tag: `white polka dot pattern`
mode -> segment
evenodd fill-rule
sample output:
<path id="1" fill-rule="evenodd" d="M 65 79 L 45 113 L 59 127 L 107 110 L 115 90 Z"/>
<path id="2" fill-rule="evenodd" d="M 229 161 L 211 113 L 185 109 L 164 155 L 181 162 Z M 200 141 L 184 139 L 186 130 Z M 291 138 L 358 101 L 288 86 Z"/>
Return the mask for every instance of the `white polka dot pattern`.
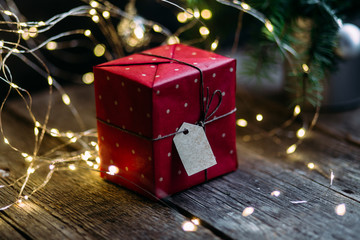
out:
<path id="1" fill-rule="evenodd" d="M 172 188 L 173 179 L 176 185 L 181 185 L 189 179 L 180 162 L 172 160 L 179 158 L 177 154 L 172 154 L 172 138 L 164 138 L 156 141 L 156 145 L 151 144 L 147 145 L 145 138 L 135 135 L 141 135 L 147 138 L 159 138 L 178 131 L 187 114 L 191 122 L 196 122 L 199 115 L 200 103 L 201 99 L 199 93 L 201 81 L 197 70 L 185 65 L 156 57 L 135 54 L 121 59 L 119 70 L 111 69 L 114 65 L 101 69 L 102 86 L 97 90 L 96 100 L 98 105 L 107 107 L 106 112 L 101 109 L 99 118 L 124 129 L 126 125 L 126 131 L 117 130 L 116 137 L 112 132 L 104 134 L 99 130 L 99 139 L 100 153 L 108 151 L 103 149 L 115 149 L 109 156 L 102 156 L 102 168 L 107 169 L 113 158 L 113 165 L 117 166 L 124 177 L 137 178 L 138 182 L 134 182 L 145 189 L 154 189 L 159 192 L 166 192 Z M 187 50 L 188 46 L 180 47 L 176 45 L 161 47 L 165 57 L 172 57 L 199 67 L 203 72 L 203 83 L 205 87 L 204 102 L 209 101 L 205 96 L 208 87 L 210 98 L 215 90 L 220 90 L 223 98 L 216 115 L 220 116 L 225 113 L 232 110 L 232 99 L 234 95 L 233 87 L 235 71 L 235 62 L 224 58 L 214 53 L 206 53 L 202 50 L 191 49 Z M 221 142 L 221 149 L 214 147 L 213 149 L 217 159 L 221 159 L 221 164 L 214 166 L 214 170 L 219 166 L 222 172 L 226 171 L 229 160 L 235 158 L 235 144 L 231 145 L 231 138 L 235 136 L 230 127 L 229 121 L 225 117 L 220 126 L 215 121 L 207 126 L 206 131 L 212 145 L 216 146 L 216 142 Z M 216 94 L 209 108 L 208 115 L 213 111 L 219 98 Z M 128 131 L 136 133 L 127 139 L 121 139 L 121 137 L 128 135 Z M 152 50 L 154 55 L 163 55 L 157 50 Z M 166 166 L 166 168 L 159 171 L 158 166 Z M 160 152 L 156 152 L 154 148 L 159 149 L 165 149 Z M 167 164 L 171 165 L 171 169 L 167 169 Z M 121 180 L 114 180 L 121 184 Z M 151 130 L 147 131 L 145 125 Z M 213 177 L 213 171 L 209 176 Z M 209 119 L 213 119 L 215 114 Z M 116 178 L 108 177 L 112 180 Z"/>

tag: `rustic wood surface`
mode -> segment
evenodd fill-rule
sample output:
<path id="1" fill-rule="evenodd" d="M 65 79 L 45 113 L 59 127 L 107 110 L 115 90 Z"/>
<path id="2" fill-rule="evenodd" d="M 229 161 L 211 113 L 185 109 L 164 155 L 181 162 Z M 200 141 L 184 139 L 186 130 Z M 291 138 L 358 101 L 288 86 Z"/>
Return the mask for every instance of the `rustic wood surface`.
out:
<path id="1" fill-rule="evenodd" d="M 284 154 L 286 148 L 295 142 L 295 131 L 303 124 L 299 119 L 284 131 L 279 131 L 276 136 L 247 141 L 247 136 L 262 133 L 280 125 L 290 117 L 292 113 L 282 105 L 266 99 L 247 96 L 237 99 L 238 105 L 237 117 L 248 119 L 248 127 L 237 129 L 237 149 L 239 164 L 239 170 L 169 197 L 162 202 L 150 201 L 130 191 L 101 179 L 98 173 L 84 169 L 73 171 L 55 172 L 51 181 L 46 187 L 35 194 L 22 206 L 16 205 L 0 213 L 0 239 L 219 239 L 358 239 L 360 235 L 360 197 L 358 187 L 360 180 L 359 110 L 333 114 L 321 114 L 318 124 L 294 154 L 288 155 Z M 2 116 L 5 132 L 10 142 L 24 151 L 30 151 L 33 147 L 33 126 L 28 115 L 19 100 L 13 99 L 7 104 Z M 87 129 L 95 127 L 95 113 L 92 87 L 69 87 L 68 92 L 73 102 L 78 108 Z M 28 163 L 24 162 L 20 154 L 13 151 L 5 144 L 0 144 L 0 168 L 10 169 L 10 177 L 0 179 L 1 183 L 8 183 L 25 173 Z M 61 130 L 80 130 L 56 92 L 50 125 Z M 33 111 L 37 116 L 43 116 L 47 100 L 47 93 L 34 94 Z M 184 232 L 181 227 L 181 223 L 193 217 L 200 217 L 201 223 L 196 232 Z M 11 188 L 0 189 L 0 203 L 4 205 L 13 201 L 17 195 Z M 344 216 L 338 216 L 335 212 L 335 206 L 345 203 L 347 211 Z M 55 139 L 47 138 L 41 149 L 45 149 L 60 143 Z M 254 213 L 248 217 L 241 216 L 245 207 L 254 207 Z M 39 174 L 30 181 L 31 185 L 42 183 L 44 175 Z M 254 120 L 257 113 L 263 113 L 264 119 L 261 123 Z M 334 184 L 329 188 L 331 169 L 335 175 Z M 295 200 L 309 200 L 304 204 L 291 204 Z M 316 165 L 312 171 L 306 166 L 310 161 Z M 270 194 L 275 190 L 281 191 L 279 197 Z M 305 119 L 311 119 L 311 113 L 307 113 Z"/>

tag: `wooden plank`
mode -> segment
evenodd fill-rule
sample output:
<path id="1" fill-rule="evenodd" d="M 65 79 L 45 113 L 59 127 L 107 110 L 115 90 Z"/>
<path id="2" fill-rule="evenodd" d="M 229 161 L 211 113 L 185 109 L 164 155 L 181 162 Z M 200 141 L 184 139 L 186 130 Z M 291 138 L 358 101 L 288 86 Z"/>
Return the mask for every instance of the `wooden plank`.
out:
<path id="1" fill-rule="evenodd" d="M 311 162 L 316 166 L 310 177 L 313 181 L 323 182 L 330 178 L 330 170 L 334 170 L 336 186 L 332 187 L 350 198 L 360 200 L 358 187 L 360 171 L 360 162 L 358 161 L 360 154 L 360 145 L 350 141 L 344 137 L 348 134 L 357 134 L 355 130 L 358 123 L 354 120 L 358 118 L 360 111 L 356 110 L 340 114 L 338 113 L 331 115 L 322 113 L 320 116 L 320 122 L 316 125 L 314 130 L 308 133 L 305 139 L 294 154 L 288 155 L 285 154 L 287 147 L 296 142 L 295 132 L 302 126 L 300 122 L 296 122 L 285 130 L 281 138 L 263 137 L 257 141 L 243 142 L 241 136 L 265 131 L 260 129 L 271 129 L 277 127 L 286 114 L 285 110 L 272 102 L 257 99 L 252 115 L 260 111 L 270 118 L 259 124 L 252 122 L 247 129 L 238 129 L 238 141 L 247 146 L 252 153 L 264 156 L 268 159 L 275 163 L 282 164 L 283 168 L 293 170 L 305 176 L 308 171 L 307 164 Z M 332 134 L 331 131 L 335 131 L 342 134 Z M 311 119 L 308 112 L 306 118 Z"/>
<path id="2" fill-rule="evenodd" d="M 4 239 L 15 239 L 13 240 L 22 239 L 26 239 L 26 234 L 24 237 L 22 234 L 21 230 L 19 230 L 17 226 L 13 224 L 13 222 L 9 219 L 4 216 L 4 217 L 1 218 L 0 223 L 0 228 L 1 238 Z"/>
<path id="3" fill-rule="evenodd" d="M 326 194 L 326 182 L 319 184 L 311 179 L 264 158 L 261 154 L 257 156 L 249 148 L 238 143 L 238 151 L 242 159 L 238 171 L 189 190 L 184 193 L 172 196 L 170 201 L 200 217 L 204 221 L 225 232 L 232 238 L 237 239 L 246 237 L 252 239 L 282 239 L 337 238 L 356 239 L 360 231 L 356 224 L 359 220 L 360 207 L 357 201 L 348 198 L 340 193 L 332 190 Z M 348 209 L 347 214 L 342 217 L 335 214 L 334 209 L 336 205 L 344 202 Z M 246 217 L 241 216 L 243 209 L 250 206 L 256 209 L 253 215 Z M 307 200 L 317 198 L 313 201 L 305 204 L 295 205 L 289 202 L 295 200 Z M 270 195 L 275 189 L 281 193 L 278 198 Z"/>
<path id="4" fill-rule="evenodd" d="M 37 192 L 21 205 L 16 205 L 0 213 L 0 217 L 4 223 L 2 239 L 10 239 L 23 236 L 28 239 L 100 239 L 117 238 L 122 239 L 126 238 L 135 239 L 214 239 L 218 238 L 211 231 L 200 225 L 196 232 L 184 232 L 181 227 L 182 223 L 188 219 L 163 203 L 151 201 L 118 186 L 100 179 L 99 173 L 80 168 L 76 171 L 55 172 L 51 181 L 45 188 Z M 28 119 L 23 120 L 26 115 L 15 103 L 11 111 L 5 111 L 3 117 L 7 135 L 9 142 L 26 151 L 31 151 L 33 139 L 33 126 Z M 0 181 L 8 183 L 25 173 L 28 163 L 25 163 L 19 153 L 10 150 L 6 144 L 0 144 L 1 165 L 10 168 L 11 176 Z M 16 192 L 10 188 L 0 190 L 0 203 L 5 204 L 11 202 L 16 198 Z M 41 183 L 48 170 L 45 169 L 35 173 L 29 183 L 30 187 Z M 71 125 L 71 120 L 67 119 L 65 114 L 58 113 L 57 117 L 52 120 L 52 124 L 63 123 L 65 119 L 67 124 Z M 43 148 L 48 149 L 59 143 L 54 140 L 49 139 L 44 141 Z M 38 101 L 44 102 L 41 96 L 37 100 L 35 96 L 33 107 L 35 112 L 40 111 L 35 107 L 42 106 Z M 86 90 L 83 95 L 76 98 L 80 101 L 87 94 Z M 94 122 L 94 114 L 90 121 Z M 62 111 L 58 107 L 56 111 Z"/>
<path id="5" fill-rule="evenodd" d="M 184 215 L 200 217 L 203 225 L 222 238 L 273 238 L 288 239 L 321 238 L 341 238 L 356 239 L 359 231 L 356 227 L 360 210 L 357 186 L 359 182 L 358 175 L 359 164 L 357 160 L 360 152 L 357 147 L 339 139 L 334 139 L 323 131 L 315 131 L 305 140 L 296 153 L 289 156 L 284 154 L 284 150 L 295 141 L 294 132 L 302 125 L 298 122 L 288 129 L 294 133 L 280 138 L 266 138 L 250 142 L 243 142 L 241 136 L 258 132 L 262 129 L 270 129 L 279 125 L 291 115 L 291 111 L 286 111 L 283 107 L 268 101 L 255 99 L 249 107 L 240 106 L 238 116 L 244 116 L 249 122 L 249 128 L 238 129 L 238 149 L 240 165 L 236 172 L 170 197 L 167 201 Z M 119 187 L 101 180 L 95 173 L 81 170 L 74 176 L 72 172 L 56 173 L 53 180 L 62 184 L 59 190 L 56 184 L 50 185 L 31 200 L 38 207 L 66 225 L 70 234 L 78 234 L 82 237 L 94 238 L 135 233 L 142 235 L 166 238 L 211 238 L 215 235 L 202 227 L 195 233 L 184 234 L 180 228 L 181 223 L 185 218 L 167 207 L 148 201 Z M 87 89 L 69 91 L 74 103 L 80 102 L 80 112 L 87 120 L 87 127 L 94 127 L 94 110 L 92 96 Z M 346 203 L 349 212 L 344 216 L 337 216 L 333 209 L 339 203 Z M 333 188 L 325 194 L 329 180 L 329 169 L 333 170 L 336 176 Z M 50 120 L 55 127 L 63 117 L 63 110 L 57 108 L 55 117 Z M 255 213 L 245 218 L 241 214 L 244 208 L 250 206 L 255 207 Z M 315 198 L 315 200 L 303 205 L 292 205 L 290 200 L 306 200 Z M 260 112 L 264 115 L 264 122 L 250 121 Z M 45 101 L 42 95 L 35 99 L 34 106 L 41 106 Z M 311 172 L 306 166 L 308 162 L 314 162 L 318 168 Z M 277 198 L 269 194 L 276 189 L 282 194 Z M 24 110 L 12 108 L 20 117 Z M 63 105 L 58 98 L 55 106 L 62 107 Z M 253 100 L 244 100 L 249 105 Z M 63 124 L 63 131 L 69 122 Z M 28 141 L 22 141 L 24 148 Z M 145 216 L 139 220 L 145 213 L 152 216 Z M 156 222 L 150 225 L 143 222 Z M 161 235 L 164 228 L 166 235 Z M 33 111 L 39 112 L 42 107 Z"/>
<path id="6" fill-rule="evenodd" d="M 191 211 L 208 224 L 219 230 L 226 232 L 229 238 L 279 239 L 306 239 L 310 238 L 323 239 L 336 238 L 357 239 L 359 232 L 357 226 L 360 208 L 357 187 L 359 183 L 359 148 L 340 139 L 334 139 L 328 133 L 313 131 L 293 155 L 285 155 L 285 149 L 296 141 L 294 131 L 302 126 L 296 121 L 288 130 L 294 133 L 287 136 L 283 135 L 281 139 L 264 137 L 256 141 L 243 142 L 241 135 L 254 134 L 277 127 L 291 115 L 281 107 L 271 102 L 255 99 L 256 104 L 246 109 L 239 107 L 238 116 L 248 119 L 255 117 L 257 113 L 262 113 L 267 121 L 259 123 L 249 121 L 249 126 L 245 129 L 238 129 L 238 136 L 237 147 L 240 163 L 238 171 L 187 191 L 173 196 L 169 201 L 187 211 Z M 344 202 L 348 210 L 345 216 L 339 216 L 335 214 L 334 207 Z M 245 218 L 241 215 L 244 208 L 249 206 L 256 208 L 254 214 Z M 330 191 L 327 187 L 330 180 L 330 169 L 334 171 L 336 177 Z M 313 200 L 308 203 L 299 205 L 291 204 L 291 200 Z M 315 162 L 315 170 L 309 170 L 307 166 L 308 162 Z M 278 198 L 270 195 L 275 190 L 279 190 L 281 194 Z"/>

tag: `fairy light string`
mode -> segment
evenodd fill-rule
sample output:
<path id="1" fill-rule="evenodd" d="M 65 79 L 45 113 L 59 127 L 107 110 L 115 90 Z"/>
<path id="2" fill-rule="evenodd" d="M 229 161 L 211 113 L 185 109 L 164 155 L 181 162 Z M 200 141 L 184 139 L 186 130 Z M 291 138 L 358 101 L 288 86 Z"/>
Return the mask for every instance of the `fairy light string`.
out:
<path id="1" fill-rule="evenodd" d="M 0 32 L 5 32 L 11 34 L 16 34 L 16 41 L 12 42 L 0 39 L 1 80 L 10 86 L 0 108 L 0 129 L 4 143 L 18 153 L 29 164 L 25 174 L 16 179 L 11 184 L 0 185 L 0 189 L 8 187 L 16 189 L 19 184 L 20 186 L 13 202 L 0 208 L 0 210 L 4 210 L 16 204 L 21 204 L 47 185 L 55 172 L 64 170 L 73 171 L 79 168 L 98 171 L 100 160 L 98 155 L 97 134 L 96 129 L 87 130 L 80 115 L 73 104 L 70 97 L 62 87 L 51 74 L 47 64 L 36 54 L 38 50 L 45 48 L 50 51 L 59 49 L 57 41 L 70 36 L 83 36 L 90 40 L 95 47 L 102 43 L 92 33 L 91 29 L 80 29 L 63 32 L 48 38 L 32 47 L 28 47 L 20 43 L 35 38 L 51 29 L 57 24 L 70 16 L 91 18 L 104 35 L 109 36 L 108 42 L 98 55 L 110 59 L 114 57 L 109 52 L 107 45 L 118 56 L 124 55 L 122 43 L 118 41 L 115 28 L 110 22 L 109 18 L 126 18 L 133 21 L 135 17 L 150 30 L 164 35 L 168 43 L 172 41 L 179 42 L 179 36 L 184 32 L 200 23 L 199 32 L 200 38 L 193 41 L 202 41 L 209 36 L 211 32 L 199 18 L 201 17 L 206 20 L 211 18 L 211 11 L 185 9 L 170 1 L 162 0 L 162 2 L 173 5 L 186 13 L 187 25 L 180 28 L 173 34 L 166 27 L 153 21 L 129 14 L 109 2 L 101 1 L 84 1 L 87 5 L 75 8 L 65 13 L 56 15 L 45 21 L 24 22 L 14 13 L 8 10 L 0 10 L 2 14 L 13 20 L 0 21 L 0 24 L 8 25 L 9 29 L 0 28 Z M 15 92 L 23 101 L 34 127 L 34 149 L 32 153 L 25 152 L 13 145 L 11 141 L 7 138 L 4 129 L 2 115 L 6 103 L 11 92 Z M 40 121 L 31 110 L 32 104 L 31 94 L 25 89 L 13 82 L 11 69 L 7 64 L 7 59 L 11 56 L 17 57 L 41 75 L 47 83 L 49 99 L 44 119 Z M 65 106 L 69 108 L 81 131 L 77 132 L 68 131 L 63 133 L 57 129 L 48 126 L 50 114 L 52 107 L 53 87 L 59 92 Z M 262 22 L 269 32 L 273 33 L 277 44 L 285 56 L 297 54 L 290 47 L 283 44 L 276 35 L 272 23 L 263 15 L 244 2 L 233 1 L 231 6 L 235 6 L 242 11 L 251 14 Z M 50 136 L 58 139 L 61 143 L 39 156 L 39 151 L 45 136 Z M 301 112 L 301 107 L 296 105 L 293 116 L 279 127 L 268 132 L 266 136 L 274 136 L 278 131 L 291 125 Z M 319 111 L 317 111 L 308 129 L 302 127 L 298 131 L 300 137 L 294 145 L 295 149 L 302 142 L 307 131 L 311 131 L 317 120 Z M 36 186 L 28 186 L 32 176 L 42 169 L 46 169 L 47 173 L 43 182 Z M 195 231 L 200 221 L 195 218 L 183 223 L 183 231 Z M 118 176 L 119 169 L 111 165 L 106 173 Z M 214 52 L 218 46 L 219 39 L 216 38 L 209 48 Z M 247 127 L 248 123 L 246 119 L 238 119 L 237 124 L 242 127 Z M 91 84 L 94 76 L 87 72 L 85 83 Z M 250 207 L 244 210 L 243 216 L 248 216 L 252 214 L 254 209 Z M 68 146 L 73 147 L 74 151 L 61 151 Z M 274 191 L 271 195 L 276 197 L 280 196 L 280 191 Z M 263 121 L 264 117 L 259 113 L 256 121 Z M 36 63 L 26 57 L 27 53 L 36 60 Z M 310 71 L 309 67 L 302 66 L 304 72 Z M 229 5 L 229 1 L 217 0 L 220 2 Z M 334 178 L 331 171 L 331 186 Z M 145 32 L 136 35 L 141 38 Z M 345 208 L 340 206 L 339 211 Z"/>
<path id="2" fill-rule="evenodd" d="M 109 23 L 109 18 L 126 18 L 132 21 L 136 19 L 155 32 L 165 35 L 168 40 L 172 38 L 177 39 L 180 34 L 190 28 L 184 28 L 177 31 L 176 35 L 172 34 L 167 28 L 156 22 L 145 19 L 137 15 L 132 15 L 106 1 L 83 1 L 89 5 L 77 7 L 67 12 L 56 15 L 45 21 L 19 21 L 26 18 L 16 16 L 21 13 L 15 8 L 16 13 L 8 10 L 0 10 L 5 16 L 4 21 L 0 21 L 0 32 L 6 32 L 10 34 L 16 34 L 17 38 L 15 42 L 0 39 L 1 61 L 2 75 L 0 79 L 9 85 L 9 89 L 1 105 L 0 112 L 0 130 L 5 144 L 20 154 L 24 161 L 29 163 L 26 173 L 12 183 L 0 187 L 15 187 L 16 183 L 21 183 L 16 199 L 13 203 L 2 208 L 6 209 L 17 202 L 22 203 L 47 184 L 55 171 L 66 169 L 75 170 L 77 165 L 83 161 L 93 169 L 99 168 L 98 146 L 96 142 L 97 134 L 95 129 L 85 130 L 85 126 L 80 115 L 74 106 L 70 97 L 51 74 L 46 64 L 37 54 L 38 50 L 45 48 L 50 51 L 58 50 L 58 41 L 69 36 L 83 35 L 92 41 L 94 45 L 94 55 L 99 56 L 104 56 L 108 59 L 114 58 L 105 47 L 97 50 L 101 45 L 89 29 L 80 29 L 63 32 L 48 38 L 37 44 L 29 43 L 33 47 L 27 47 L 21 44 L 22 41 L 28 42 L 51 29 L 66 18 L 73 17 L 90 17 L 104 35 L 109 36 L 108 43 L 112 48 L 112 52 L 117 52 L 117 55 L 124 55 L 123 51 L 119 50 L 122 46 L 118 39 L 115 28 Z M 14 90 L 21 98 L 33 123 L 35 143 L 33 153 L 24 152 L 13 145 L 5 135 L 2 116 L 3 111 L 9 96 Z M 11 56 L 17 57 L 47 80 L 49 98 L 44 119 L 41 121 L 37 119 L 31 110 L 32 104 L 32 98 L 29 92 L 13 82 L 11 69 L 7 64 L 7 59 Z M 52 107 L 53 87 L 59 92 L 63 102 L 69 109 L 82 131 L 78 133 L 68 132 L 62 133 L 58 129 L 47 127 Z M 28 184 L 32 175 L 45 165 L 48 166 L 48 174 L 44 182 L 30 190 Z M 45 135 L 57 138 L 63 142 L 40 156 L 39 151 Z M 55 157 L 65 146 L 80 144 L 79 150 L 66 154 L 62 152 L 61 158 Z M 93 80 L 93 75 L 87 74 L 87 80 L 90 84 Z M 35 62 L 25 55 L 29 55 L 38 62 Z M 143 38 L 142 34 L 138 33 L 136 37 Z M 209 13 L 205 11 L 204 15 L 208 17 Z M 2 28 L 3 24 L 9 28 Z"/>
<path id="3" fill-rule="evenodd" d="M 273 37 L 277 46 L 286 59 L 290 66 L 291 71 L 295 73 L 297 72 L 295 64 L 293 62 L 292 57 L 298 58 L 298 54 L 293 48 L 286 44 L 281 41 L 274 30 L 274 26 L 271 22 L 265 15 L 253 8 L 248 4 L 242 1 L 234 0 L 233 1 L 227 0 L 218 0 L 216 1 L 225 5 L 233 7 L 239 10 L 252 16 L 257 19 L 264 24 L 264 26 Z M 307 130 L 304 126 L 297 130 L 297 141 L 286 149 L 286 154 L 291 154 L 295 152 L 298 146 L 302 143 L 307 132 L 311 131 L 316 124 L 319 116 L 320 109 L 321 103 L 319 98 L 316 98 L 315 112 Z M 281 126 L 268 131 L 250 136 L 251 135 L 246 135 L 245 138 L 246 141 L 254 140 L 258 140 L 264 137 L 272 137 L 281 130 L 287 128 L 293 123 L 300 113 L 301 109 L 299 105 L 296 105 L 294 109 L 294 114 L 296 109 L 299 113 L 294 115 L 288 120 L 281 124 Z M 341 25 L 341 20 L 338 18 L 336 16 L 327 5 L 316 1 L 317 2 L 313 4 L 317 4 L 323 9 L 327 12 L 335 24 Z M 308 74 L 311 70 L 309 66 L 305 63 L 302 63 L 300 67 L 304 73 L 304 74 Z M 242 119 L 242 120 L 238 122 L 240 127 L 246 127 L 247 123 L 245 124 L 246 119 Z M 317 89 L 316 94 L 318 96 L 322 95 Z M 303 107 L 306 104 L 302 103 Z"/>

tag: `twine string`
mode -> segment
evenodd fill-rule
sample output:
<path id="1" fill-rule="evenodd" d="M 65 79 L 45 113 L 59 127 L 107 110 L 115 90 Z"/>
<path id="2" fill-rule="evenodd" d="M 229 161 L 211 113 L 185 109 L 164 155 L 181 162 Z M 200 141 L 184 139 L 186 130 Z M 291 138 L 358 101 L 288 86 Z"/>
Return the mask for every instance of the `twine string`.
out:
<path id="1" fill-rule="evenodd" d="M 163 59 L 170 60 L 170 62 L 176 62 L 184 65 L 189 66 L 199 71 L 200 75 L 200 115 L 199 120 L 195 124 L 201 126 L 205 131 L 205 125 L 214 121 L 230 115 L 236 111 L 236 108 L 235 108 L 229 112 L 222 115 L 218 117 L 214 117 L 213 119 L 209 120 L 218 110 L 222 102 L 222 92 L 218 89 L 214 91 L 210 98 L 209 95 L 210 95 L 209 91 L 209 87 L 206 88 L 206 101 L 204 101 L 205 89 L 204 85 L 203 72 L 200 68 L 196 66 L 191 64 L 174 58 L 153 54 L 143 52 L 141 53 L 137 53 L 141 55 L 155 57 Z M 149 138 L 147 137 L 128 130 L 126 130 L 117 126 L 104 121 L 99 118 L 96 119 L 104 124 L 115 128 L 133 135 L 153 141 L 157 141 L 163 139 L 188 131 L 187 129 L 181 130 L 162 136 L 155 138 Z M 216 107 L 209 114 L 210 107 L 216 95 L 218 96 L 218 102 Z M 130 65 L 128 64 L 120 64 L 123 65 Z M 143 65 L 141 64 L 135 64 L 138 65 Z"/>
<path id="2" fill-rule="evenodd" d="M 163 59 L 171 60 L 169 62 L 176 62 L 185 65 L 189 66 L 199 71 L 200 75 L 200 115 L 199 120 L 196 124 L 200 126 L 205 130 L 205 125 L 214 121 L 220 119 L 229 115 L 235 112 L 237 108 L 235 108 L 229 112 L 218 117 L 214 117 L 213 119 L 209 120 L 218 110 L 222 102 L 222 93 L 218 88 L 213 92 L 210 98 L 209 87 L 206 88 L 206 97 L 204 101 L 205 89 L 203 75 L 203 71 L 199 67 L 177 59 L 143 52 L 138 54 L 147 56 L 156 57 Z M 174 132 L 164 136 L 160 136 L 157 138 L 150 139 L 148 140 L 157 141 L 163 139 L 182 133 L 187 134 L 190 132 L 186 128 L 185 129 Z M 124 129 L 117 126 L 104 121 L 98 118 L 98 120 L 106 125 L 113 127 L 122 131 L 124 131 L 136 136 L 148 139 L 147 137 L 138 134 Z M 209 113 L 210 107 L 216 95 L 218 96 L 218 102 L 215 108 Z M 207 169 L 204 170 L 205 178 L 205 183 L 208 179 Z"/>

